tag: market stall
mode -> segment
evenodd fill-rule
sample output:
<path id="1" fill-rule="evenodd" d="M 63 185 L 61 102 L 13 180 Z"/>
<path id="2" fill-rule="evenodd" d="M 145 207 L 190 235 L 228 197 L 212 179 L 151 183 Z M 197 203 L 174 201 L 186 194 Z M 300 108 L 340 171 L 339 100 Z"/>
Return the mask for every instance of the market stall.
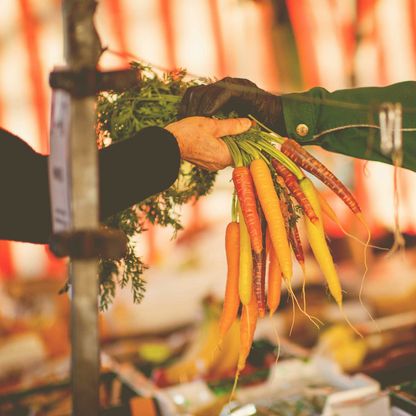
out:
<path id="1" fill-rule="evenodd" d="M 311 103 L 309 94 L 300 92 L 318 86 L 330 91 L 363 86 L 382 86 L 414 79 L 416 72 L 414 51 L 416 10 L 412 1 L 255 1 L 219 0 L 136 2 L 126 0 L 91 2 L 63 1 L 63 11 L 56 2 L 21 1 L 1 5 L 5 22 L 0 34 L 2 62 L 21 45 L 23 65 L 0 70 L 0 119 L 3 127 L 23 137 L 37 151 L 49 154 L 53 233 L 48 245 L 0 240 L 0 414 L 60 415 L 64 414 L 155 415 L 410 415 L 416 412 L 416 348 L 414 194 L 413 155 L 404 154 L 415 130 L 410 83 L 402 99 L 374 103 L 377 93 L 350 106 L 330 98 L 318 121 L 332 123 L 335 112 L 364 111 L 366 134 L 356 130 L 356 139 L 364 137 L 363 157 L 321 143 L 318 131 L 305 147 L 299 146 L 312 124 L 295 123 L 293 136 L 286 116 L 288 139 L 266 123 L 261 112 L 250 114 L 253 124 L 249 130 L 223 139 L 232 157 L 232 168 L 211 171 L 182 159 L 177 179 L 171 187 L 98 222 L 96 152 L 127 141 L 148 126 L 168 127 L 182 116 L 178 109 L 188 88 L 208 85 L 225 76 L 245 78 L 280 97 L 294 92 L 298 109 Z M 237 114 L 226 107 L 211 114 L 218 119 L 234 118 Z M 117 183 L 119 189 L 134 189 L 135 183 Z M 66 69 L 61 68 L 64 38 Z M 250 184 L 243 186 L 241 175 L 250 176 Z M 259 91 L 250 83 L 248 93 Z"/>

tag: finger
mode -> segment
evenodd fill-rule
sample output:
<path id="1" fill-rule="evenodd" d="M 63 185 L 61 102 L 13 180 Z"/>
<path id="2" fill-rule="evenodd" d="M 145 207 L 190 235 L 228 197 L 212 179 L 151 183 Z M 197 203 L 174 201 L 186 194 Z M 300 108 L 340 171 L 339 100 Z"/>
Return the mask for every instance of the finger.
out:
<path id="1" fill-rule="evenodd" d="M 229 119 L 219 120 L 215 120 L 216 125 L 216 129 L 215 134 L 218 137 L 222 137 L 228 135 L 234 135 L 242 133 L 248 130 L 252 125 L 251 119 L 245 118 L 231 118 Z"/>

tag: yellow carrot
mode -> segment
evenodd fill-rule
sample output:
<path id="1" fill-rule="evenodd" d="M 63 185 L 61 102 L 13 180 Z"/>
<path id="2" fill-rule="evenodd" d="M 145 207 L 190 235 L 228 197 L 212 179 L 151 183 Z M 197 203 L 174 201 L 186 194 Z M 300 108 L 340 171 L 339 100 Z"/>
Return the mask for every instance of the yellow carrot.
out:
<path id="1" fill-rule="evenodd" d="M 240 235 L 240 248 L 239 271 L 239 295 L 242 305 L 248 305 L 250 301 L 252 294 L 252 285 L 253 263 L 251 246 L 250 239 L 246 225 L 244 219 L 240 204 L 239 207 L 239 213 Z"/>
<path id="2" fill-rule="evenodd" d="M 251 162 L 250 169 L 260 203 L 267 221 L 271 240 L 279 261 L 283 275 L 289 281 L 292 276 L 292 265 L 291 254 L 283 216 L 280 207 L 279 199 L 275 190 L 272 177 L 269 168 L 264 160 L 257 159 Z"/>
<path id="3" fill-rule="evenodd" d="M 312 183 L 306 176 L 300 183 L 302 189 L 312 206 L 316 215 L 318 216 L 319 221 L 314 224 L 305 215 L 306 230 L 310 246 L 325 278 L 327 282 L 329 290 L 338 305 L 342 308 L 342 291 L 339 278 L 334 264 L 333 259 L 326 241 L 322 220 L 322 215 L 319 200 Z"/>

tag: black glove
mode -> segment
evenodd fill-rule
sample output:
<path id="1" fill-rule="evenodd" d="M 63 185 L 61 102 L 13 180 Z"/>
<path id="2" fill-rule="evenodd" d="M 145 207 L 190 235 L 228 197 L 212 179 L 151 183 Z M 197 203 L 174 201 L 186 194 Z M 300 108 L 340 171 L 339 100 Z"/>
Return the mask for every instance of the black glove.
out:
<path id="1" fill-rule="evenodd" d="M 181 117 L 200 115 L 201 116 L 212 116 L 220 111 L 227 113 L 233 111 L 237 112 L 239 116 L 246 116 L 250 114 L 268 127 L 280 134 L 286 136 L 286 127 L 284 121 L 281 98 L 265 91 L 261 89 L 254 83 L 246 79 L 227 77 L 212 84 L 192 87 L 188 88 L 184 95 L 181 103 L 179 112 Z"/>

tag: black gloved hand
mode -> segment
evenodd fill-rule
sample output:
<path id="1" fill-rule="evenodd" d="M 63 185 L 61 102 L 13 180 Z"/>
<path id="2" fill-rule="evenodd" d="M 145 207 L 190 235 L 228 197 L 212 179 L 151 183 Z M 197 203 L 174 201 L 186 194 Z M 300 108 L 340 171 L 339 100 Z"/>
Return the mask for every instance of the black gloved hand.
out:
<path id="1" fill-rule="evenodd" d="M 250 113 L 261 122 L 273 130 L 282 135 L 286 136 L 286 128 L 282 108 L 281 98 L 265 91 L 261 89 L 254 83 L 246 79 L 227 77 L 212 84 L 193 87 L 190 87 L 185 93 L 181 103 L 179 112 L 181 117 L 200 115 L 203 116 L 211 116 L 220 111 L 227 113 L 235 110 L 239 116 L 246 116 Z"/>

